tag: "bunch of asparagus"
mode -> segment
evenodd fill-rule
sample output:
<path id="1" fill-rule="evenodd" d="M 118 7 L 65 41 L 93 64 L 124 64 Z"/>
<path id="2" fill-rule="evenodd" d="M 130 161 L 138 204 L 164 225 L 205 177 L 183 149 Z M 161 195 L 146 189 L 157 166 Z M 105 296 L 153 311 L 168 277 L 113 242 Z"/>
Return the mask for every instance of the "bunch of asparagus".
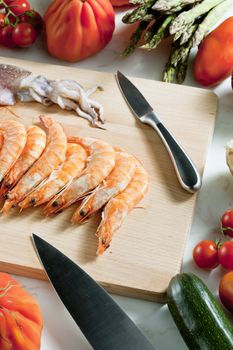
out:
<path id="1" fill-rule="evenodd" d="M 140 0 L 131 0 L 132 4 L 138 5 L 135 9 L 125 15 L 122 20 L 124 23 L 131 24 L 139 21 L 138 27 L 131 37 L 129 46 L 125 50 L 123 54 L 127 56 L 135 50 L 139 42 L 143 44 L 139 47 L 149 50 L 155 49 L 162 40 L 170 36 L 172 37 L 172 47 L 171 54 L 165 68 L 163 76 L 163 81 L 168 82 L 175 82 L 182 83 L 185 78 L 187 70 L 189 57 L 191 49 L 199 45 L 204 38 L 212 28 L 221 18 L 224 14 L 233 4 L 233 0 Z"/>

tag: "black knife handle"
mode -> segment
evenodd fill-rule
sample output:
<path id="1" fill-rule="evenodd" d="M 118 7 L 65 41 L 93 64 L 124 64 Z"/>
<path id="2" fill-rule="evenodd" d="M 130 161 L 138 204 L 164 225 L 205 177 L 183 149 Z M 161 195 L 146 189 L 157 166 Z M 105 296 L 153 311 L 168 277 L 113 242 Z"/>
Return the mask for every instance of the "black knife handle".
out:
<path id="1" fill-rule="evenodd" d="M 169 154 L 172 161 L 179 181 L 182 187 L 189 192 L 194 193 L 200 189 L 201 185 L 201 177 L 194 164 L 190 158 L 179 144 L 177 141 L 153 112 L 149 112 L 143 119 L 143 123 L 148 124 L 153 127 L 161 138 Z"/>

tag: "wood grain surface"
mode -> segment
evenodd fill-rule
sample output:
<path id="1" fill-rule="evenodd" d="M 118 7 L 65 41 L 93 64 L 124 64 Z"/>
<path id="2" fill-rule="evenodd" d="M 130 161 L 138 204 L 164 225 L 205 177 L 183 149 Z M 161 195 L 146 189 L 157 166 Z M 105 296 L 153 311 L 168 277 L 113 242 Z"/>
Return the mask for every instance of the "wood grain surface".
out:
<path id="1" fill-rule="evenodd" d="M 108 291 L 119 294 L 163 302 L 166 298 L 166 289 L 171 278 L 180 271 L 185 245 L 189 233 L 196 201 L 196 195 L 189 194 L 180 187 L 171 162 L 165 148 L 153 129 L 136 121 L 127 106 L 118 88 L 113 74 L 71 68 L 5 58 L 0 58 L 0 63 L 14 64 L 51 78 L 61 79 L 74 78 L 86 88 L 101 84 L 104 90 L 96 93 L 92 96 L 105 107 L 106 131 L 92 128 L 87 121 L 78 117 L 72 112 L 63 111 L 55 106 L 45 107 L 37 103 L 17 104 L 13 107 L 0 109 L 1 118 L 18 120 L 27 126 L 33 123 L 39 123 L 38 115 L 43 114 L 51 116 L 64 125 L 67 135 L 78 135 L 96 137 L 122 148 L 133 154 L 141 160 L 150 176 L 150 189 L 140 208 L 135 209 L 131 212 L 114 238 L 110 248 L 100 257 L 96 256 L 97 241 L 95 234 L 100 218 L 99 214 L 84 225 L 71 225 L 69 220 L 76 205 L 52 218 L 44 218 L 40 209 L 30 209 L 20 213 L 15 209 L 7 216 L 0 217 L 1 222 L 0 243 L 0 271 L 42 279 L 46 278 L 32 245 L 31 240 L 31 232 L 41 236 L 83 267 L 92 277 L 103 285 Z M 164 123 L 180 142 L 202 174 L 204 167 L 207 153 L 214 129 L 217 106 L 217 98 L 211 91 L 147 80 L 131 78 L 160 116 Z"/>

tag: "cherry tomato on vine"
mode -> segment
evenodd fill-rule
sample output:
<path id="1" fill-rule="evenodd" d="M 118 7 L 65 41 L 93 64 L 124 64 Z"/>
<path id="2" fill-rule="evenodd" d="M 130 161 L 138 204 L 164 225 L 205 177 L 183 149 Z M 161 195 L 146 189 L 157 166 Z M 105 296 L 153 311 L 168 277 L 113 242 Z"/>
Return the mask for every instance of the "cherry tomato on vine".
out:
<path id="1" fill-rule="evenodd" d="M 31 10 L 24 13 L 19 17 L 21 22 L 26 23 L 30 23 L 36 30 L 38 34 L 40 33 L 43 27 L 43 20 L 39 13 L 32 9 Z"/>
<path id="2" fill-rule="evenodd" d="M 32 45 L 35 42 L 36 38 L 36 31 L 31 24 L 27 23 L 19 23 L 13 30 L 13 39 L 16 45 L 20 47 L 28 47 Z"/>
<path id="3" fill-rule="evenodd" d="M 224 234 L 230 236 L 228 237 L 233 237 L 233 211 L 232 209 L 230 210 L 226 210 L 228 211 L 224 212 L 221 218 L 221 227 L 222 231 Z"/>
<path id="4" fill-rule="evenodd" d="M 223 243 L 218 251 L 218 256 L 219 262 L 222 266 L 223 267 L 227 269 L 233 270 L 233 241 L 228 241 L 224 243 Z"/>
<path id="5" fill-rule="evenodd" d="M 26 0 L 12 0 L 14 1 L 10 1 L 8 4 L 12 12 L 17 16 L 21 15 L 22 14 L 26 11 L 29 11 L 30 9 L 30 3 Z"/>
<path id="6" fill-rule="evenodd" d="M 193 258 L 197 266 L 201 268 L 211 269 L 217 267 L 219 264 L 218 259 L 218 255 L 217 246 L 215 242 L 210 240 L 203 240 L 196 245 L 193 250 Z"/>
<path id="7" fill-rule="evenodd" d="M 233 313 L 233 271 L 227 273 L 221 278 L 219 286 L 219 296 L 221 301 L 226 308 Z"/>
<path id="8" fill-rule="evenodd" d="M 5 16 L 6 18 L 5 14 L 1 13 L 0 14 L 0 27 L 4 27 L 5 25 Z"/>
<path id="9" fill-rule="evenodd" d="M 13 27 L 10 25 L 8 25 L 0 29 L 0 44 L 7 47 L 12 48 L 16 46 L 15 42 L 14 42 L 12 33 L 13 31 Z"/>

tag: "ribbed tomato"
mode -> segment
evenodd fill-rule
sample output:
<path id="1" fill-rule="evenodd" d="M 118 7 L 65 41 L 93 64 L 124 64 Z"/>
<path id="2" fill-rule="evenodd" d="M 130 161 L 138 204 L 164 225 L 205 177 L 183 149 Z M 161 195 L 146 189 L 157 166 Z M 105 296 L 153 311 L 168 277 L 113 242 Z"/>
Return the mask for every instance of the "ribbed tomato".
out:
<path id="1" fill-rule="evenodd" d="M 131 0 L 110 0 L 112 4 L 114 7 L 118 7 L 123 6 L 130 5 L 129 1 Z"/>
<path id="2" fill-rule="evenodd" d="M 115 26 L 115 16 L 113 8 L 109 0 L 54 0 L 46 11 L 45 18 L 45 26 L 48 50 L 52 56 L 71 62 L 76 62 L 92 55 L 98 52 L 106 46 L 112 37 Z"/>
<path id="3" fill-rule="evenodd" d="M 33 296 L 23 289 L 19 283 L 9 275 L 4 273 L 0 273 L 0 350 L 40 350 L 40 343 L 42 327 L 42 318 L 39 307 Z"/>

